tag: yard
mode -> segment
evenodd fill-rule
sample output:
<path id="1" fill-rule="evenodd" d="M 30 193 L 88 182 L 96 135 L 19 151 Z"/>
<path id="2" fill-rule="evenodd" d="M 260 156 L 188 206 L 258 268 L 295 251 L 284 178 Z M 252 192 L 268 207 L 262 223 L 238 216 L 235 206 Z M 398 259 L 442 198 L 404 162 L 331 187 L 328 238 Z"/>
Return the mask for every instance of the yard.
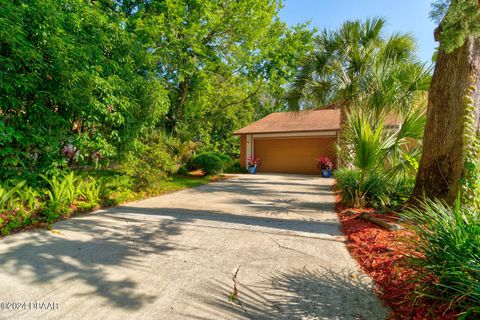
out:
<path id="1" fill-rule="evenodd" d="M 226 0 L 30 0 L 0 2 L 0 271 L 2 309 L 7 318 L 63 318 L 334 319 L 478 319 L 480 314 L 480 0 L 407 0 L 394 4 L 388 1 Z"/>

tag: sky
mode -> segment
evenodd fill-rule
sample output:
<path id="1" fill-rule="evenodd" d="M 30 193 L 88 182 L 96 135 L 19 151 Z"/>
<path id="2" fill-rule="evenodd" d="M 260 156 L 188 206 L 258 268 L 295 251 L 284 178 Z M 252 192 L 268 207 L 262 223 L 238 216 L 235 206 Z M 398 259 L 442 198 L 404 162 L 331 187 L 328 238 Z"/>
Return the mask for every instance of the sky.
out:
<path id="1" fill-rule="evenodd" d="M 325 28 L 333 30 L 338 28 L 345 20 L 360 19 L 364 20 L 369 17 L 382 17 L 387 19 L 386 31 L 387 35 L 397 31 L 411 33 L 415 38 L 417 43 L 419 58 L 426 63 L 431 63 L 432 54 L 437 45 L 433 39 L 433 32 L 436 25 L 429 17 L 431 0 L 314 0 L 285 0 L 284 7 L 280 12 L 281 19 L 290 25 L 304 22 L 310 19 L 312 27 L 316 27 L 320 30 Z"/>

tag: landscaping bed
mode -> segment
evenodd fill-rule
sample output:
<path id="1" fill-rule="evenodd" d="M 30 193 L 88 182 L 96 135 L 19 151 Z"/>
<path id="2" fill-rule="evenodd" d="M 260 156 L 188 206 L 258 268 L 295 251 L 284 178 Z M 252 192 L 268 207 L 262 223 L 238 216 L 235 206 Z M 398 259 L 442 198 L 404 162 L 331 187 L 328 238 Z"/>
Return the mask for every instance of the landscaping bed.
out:
<path id="1" fill-rule="evenodd" d="M 351 254 L 358 262 L 363 270 L 374 280 L 376 293 L 392 311 L 390 319 L 411 319 L 415 320 L 438 319 L 457 319 L 455 310 L 449 310 L 448 306 L 431 300 L 415 301 L 413 293 L 417 286 L 411 281 L 416 272 L 405 265 L 408 249 L 402 240 L 414 236 L 408 229 L 390 231 L 372 222 L 358 218 L 361 214 L 366 212 L 370 215 L 389 223 L 402 225 L 395 213 L 383 214 L 376 214 L 370 209 L 349 209 L 342 205 L 340 197 L 337 195 L 337 211 L 341 224 L 342 229 L 348 240 L 347 247 Z"/>
<path id="2" fill-rule="evenodd" d="M 75 195 L 70 201 L 65 203 L 65 207 L 57 212 L 48 212 L 48 201 L 45 197 L 40 195 L 44 192 L 38 192 L 31 199 L 35 202 L 32 206 L 33 210 L 28 210 L 20 199 L 12 199 L 15 203 L 15 207 L 11 210 L 0 212 L 0 237 L 13 233 L 39 228 L 50 228 L 51 224 L 63 219 L 67 219 L 75 215 L 82 213 L 90 212 L 98 209 L 115 206 L 123 203 L 140 200 L 188 188 L 195 187 L 228 178 L 223 175 L 218 175 L 206 176 L 194 173 L 174 176 L 167 179 L 157 181 L 155 185 L 140 191 L 136 191 L 127 184 L 131 184 L 130 178 L 123 176 L 125 181 L 116 180 L 112 180 L 113 187 L 111 191 L 107 192 L 101 196 L 99 194 L 93 199 L 86 198 L 79 190 L 75 190 Z M 91 171 L 87 178 L 93 178 L 94 176 Z M 80 188 L 81 184 L 78 184 L 72 188 Z"/>

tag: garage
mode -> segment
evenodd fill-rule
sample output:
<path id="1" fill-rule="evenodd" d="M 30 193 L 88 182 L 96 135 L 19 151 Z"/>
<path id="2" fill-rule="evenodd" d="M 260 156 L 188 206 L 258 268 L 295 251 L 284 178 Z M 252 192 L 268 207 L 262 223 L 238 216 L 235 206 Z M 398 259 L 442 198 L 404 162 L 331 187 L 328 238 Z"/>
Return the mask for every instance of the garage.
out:
<path id="1" fill-rule="evenodd" d="M 307 174 L 321 174 L 316 165 L 316 159 L 322 156 L 327 156 L 336 164 L 336 152 L 335 146 L 340 128 L 340 112 L 336 109 L 326 109 L 322 110 L 295 112 L 283 112 L 273 113 L 233 133 L 240 136 L 240 162 L 248 168 L 248 158 L 252 156 L 260 159 L 260 164 L 257 168 L 257 172 Z"/>
<path id="2" fill-rule="evenodd" d="M 258 138 L 254 139 L 255 152 L 255 156 L 261 159 L 261 165 L 256 169 L 260 172 L 281 173 L 312 174 L 318 174 L 321 172 L 317 169 L 315 159 L 322 155 L 335 160 L 335 148 L 334 150 L 335 137 L 327 137 L 323 138 L 313 137 L 300 137 L 298 138 Z"/>

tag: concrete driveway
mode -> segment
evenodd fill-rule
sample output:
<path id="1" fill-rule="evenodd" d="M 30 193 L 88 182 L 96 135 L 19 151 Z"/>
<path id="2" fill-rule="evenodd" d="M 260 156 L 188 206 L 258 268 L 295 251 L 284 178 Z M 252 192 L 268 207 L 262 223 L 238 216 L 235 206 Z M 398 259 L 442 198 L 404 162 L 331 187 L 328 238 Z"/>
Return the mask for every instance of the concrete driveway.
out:
<path id="1" fill-rule="evenodd" d="M 97 212 L 55 224 L 52 231 L 41 230 L 16 234 L 0 240 L 0 319 L 370 319 L 385 319 L 388 313 L 371 290 L 371 282 L 360 270 L 347 251 L 334 209 L 334 197 L 330 189 L 332 180 L 309 176 L 257 174 L 242 175 L 223 181 Z"/>

